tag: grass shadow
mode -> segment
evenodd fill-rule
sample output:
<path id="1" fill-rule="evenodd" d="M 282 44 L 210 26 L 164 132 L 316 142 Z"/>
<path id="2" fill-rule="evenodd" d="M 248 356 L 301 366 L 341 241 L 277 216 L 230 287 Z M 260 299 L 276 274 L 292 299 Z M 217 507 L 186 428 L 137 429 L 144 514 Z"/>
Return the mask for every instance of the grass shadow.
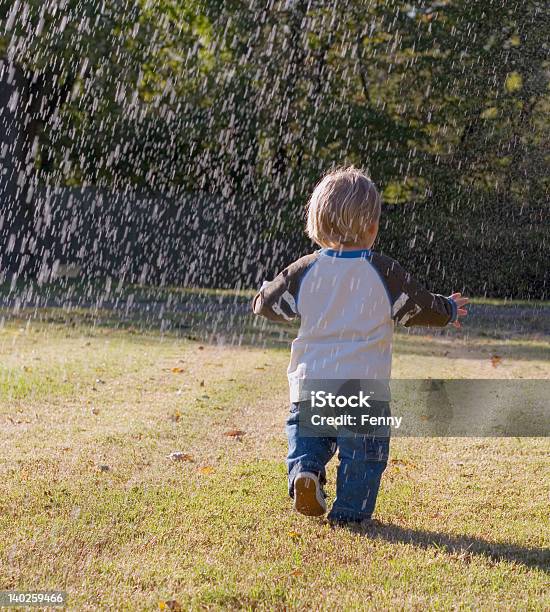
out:
<path id="1" fill-rule="evenodd" d="M 463 535 L 455 536 L 439 532 L 408 528 L 373 521 L 373 522 L 359 528 L 354 526 L 343 527 L 364 536 L 392 543 L 399 543 L 410 544 L 427 550 L 431 548 L 443 549 L 448 553 L 484 556 L 494 562 L 505 561 L 521 564 L 526 567 L 541 569 L 550 574 L 550 550 L 546 548 L 525 547 L 507 543 L 500 543 L 490 542 L 478 537 Z"/>
<path id="2" fill-rule="evenodd" d="M 513 354 L 513 359 L 522 361 L 543 360 L 547 359 L 548 349 L 547 344 L 549 336 L 541 337 L 535 344 L 532 340 L 522 341 L 514 338 L 514 343 L 507 346 L 501 342 L 489 340 L 483 337 L 468 333 L 468 340 L 472 346 L 478 339 L 483 342 L 474 350 L 460 352 L 460 358 L 477 360 L 481 358 L 489 359 L 491 355 L 496 354 L 507 359 L 508 355 Z M 396 343 L 395 354 L 426 356 L 426 357 L 445 356 L 451 347 L 452 337 L 442 338 L 443 341 L 448 339 L 449 345 L 437 345 L 432 342 L 426 342 L 425 329 L 423 338 L 419 333 L 416 337 L 419 341 L 412 341 L 404 334 L 399 334 L 400 337 Z M 464 339 L 457 335 L 455 339 Z"/>
<path id="3" fill-rule="evenodd" d="M 14 285 L 0 282 L 0 319 L 38 320 L 45 323 L 57 323 L 63 325 L 88 325 L 119 328 L 134 328 L 178 336 L 189 336 L 207 342 L 224 342 L 271 348 L 287 348 L 298 330 L 298 323 L 291 325 L 273 323 L 253 316 L 251 310 L 252 290 L 223 290 L 175 287 L 160 287 L 113 283 L 109 280 L 84 281 L 61 279 L 45 285 L 19 282 Z M 466 337 L 498 340 L 544 338 L 550 333 L 550 302 L 507 302 L 495 300 L 475 300 L 463 330 L 433 328 L 428 332 L 435 337 L 454 339 Z M 401 336 L 414 336 L 428 333 L 426 328 L 395 328 Z M 414 346 L 399 346 L 402 352 L 415 352 Z"/>

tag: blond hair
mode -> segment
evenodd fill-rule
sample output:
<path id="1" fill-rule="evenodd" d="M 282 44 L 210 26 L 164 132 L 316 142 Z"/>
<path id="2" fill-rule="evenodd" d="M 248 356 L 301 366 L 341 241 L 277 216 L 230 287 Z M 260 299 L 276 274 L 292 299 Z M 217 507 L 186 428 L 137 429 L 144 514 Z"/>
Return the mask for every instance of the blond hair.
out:
<path id="1" fill-rule="evenodd" d="M 360 244 L 364 239 L 370 227 L 379 220 L 381 209 L 381 198 L 374 184 L 366 174 L 353 167 L 349 167 L 335 170 L 329 173 L 317 184 L 311 196 L 307 206 L 307 216 L 306 233 L 311 239 L 322 247 L 335 248 Z"/>

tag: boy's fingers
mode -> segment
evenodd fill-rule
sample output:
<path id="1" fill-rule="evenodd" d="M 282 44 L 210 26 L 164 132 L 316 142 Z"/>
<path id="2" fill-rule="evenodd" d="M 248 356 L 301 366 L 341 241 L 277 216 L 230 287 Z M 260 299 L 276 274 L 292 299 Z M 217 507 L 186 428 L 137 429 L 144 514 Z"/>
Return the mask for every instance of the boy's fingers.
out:
<path id="1" fill-rule="evenodd" d="M 459 293 L 453 293 L 450 297 L 456 304 L 459 308 L 463 306 L 469 302 L 469 298 L 465 297 L 464 297 Z"/>
<path id="2" fill-rule="evenodd" d="M 451 294 L 450 298 L 454 301 L 457 307 L 457 317 L 462 317 L 467 316 L 468 312 L 466 308 L 462 307 L 469 302 L 469 298 L 463 297 L 461 293 L 457 292 L 452 294 Z M 461 324 L 458 318 L 451 324 L 457 329 L 461 328 Z"/>

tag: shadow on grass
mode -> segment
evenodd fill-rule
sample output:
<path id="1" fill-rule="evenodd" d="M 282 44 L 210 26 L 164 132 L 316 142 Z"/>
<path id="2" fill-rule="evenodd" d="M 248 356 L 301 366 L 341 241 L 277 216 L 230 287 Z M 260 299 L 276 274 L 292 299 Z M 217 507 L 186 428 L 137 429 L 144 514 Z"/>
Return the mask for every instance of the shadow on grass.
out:
<path id="1" fill-rule="evenodd" d="M 514 360 L 528 361 L 545 359 L 548 352 L 547 346 L 539 346 L 517 340 L 509 347 L 503 346 L 502 342 L 493 342 L 482 337 L 470 334 L 468 338 L 469 345 L 473 347 L 471 351 L 460 351 L 460 359 L 473 359 L 478 360 L 482 358 L 490 359 L 495 353 L 505 359 L 512 353 Z M 399 332 L 395 350 L 395 354 L 426 356 L 431 357 L 445 357 L 450 348 L 445 352 L 446 347 L 434 345 L 429 338 L 418 336 L 419 342 L 410 342 L 407 337 L 399 343 L 401 334 Z M 478 339 L 484 340 L 481 347 L 475 345 Z M 548 342 L 548 336 L 540 338 L 541 342 Z M 453 337 L 443 338 L 451 344 Z M 464 340 L 459 335 L 455 339 Z"/>
<path id="2" fill-rule="evenodd" d="M 155 332 L 215 343 L 241 344 L 271 348 L 287 348 L 296 335 L 298 325 L 278 324 L 252 316 L 251 301 L 254 291 L 242 291 L 110 284 L 105 281 L 73 281 L 66 279 L 44 285 L 19 283 L 14 287 L 6 283 L 0 283 L 0 318 L 25 320 L 64 325 L 88 325 Z M 469 337 L 499 340 L 545 338 L 550 332 L 550 302 L 521 302 L 483 303 L 478 300 L 470 306 L 470 314 L 461 333 L 454 329 L 400 328 L 400 335 L 424 335 L 428 333 L 443 340 Z M 400 352 L 415 353 L 420 350 L 412 343 L 404 342 L 399 345 Z M 538 349 L 525 344 L 527 358 L 538 358 Z M 488 344 L 486 350 L 497 350 Z"/>
<path id="3" fill-rule="evenodd" d="M 455 536 L 439 532 L 406 528 L 374 521 L 369 525 L 358 527 L 342 527 L 364 536 L 389 542 L 411 544 L 422 549 L 438 548 L 454 554 L 472 555 L 473 554 L 485 557 L 495 562 L 504 561 L 512 562 L 529 567 L 541 569 L 550 574 L 550 550 L 545 548 L 524 547 L 506 543 L 497 543 L 489 542 L 480 538 L 466 535 Z"/>

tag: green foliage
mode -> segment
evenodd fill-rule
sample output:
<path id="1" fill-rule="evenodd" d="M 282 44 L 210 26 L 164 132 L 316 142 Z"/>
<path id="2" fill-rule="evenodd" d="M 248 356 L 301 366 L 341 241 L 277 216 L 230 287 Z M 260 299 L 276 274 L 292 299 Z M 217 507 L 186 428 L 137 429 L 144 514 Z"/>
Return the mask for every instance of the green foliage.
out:
<path id="1" fill-rule="evenodd" d="M 33 1 L 2 6 L 5 54 L 31 71 L 47 73 L 57 86 L 70 85 L 70 95 L 60 109 L 59 142 L 44 130 L 41 138 L 63 157 L 68 145 L 97 140 L 89 160 L 82 159 L 74 145 L 66 174 L 88 175 L 93 164 L 92 180 L 108 176 L 149 183 L 147 174 L 153 172 L 169 183 L 193 182 L 193 159 L 210 158 L 206 174 L 210 182 L 216 177 L 233 178 L 238 188 L 244 179 L 241 156 L 249 150 L 248 161 L 257 176 L 272 179 L 274 170 L 283 183 L 309 183 L 332 162 L 368 165 L 380 184 L 419 182 L 422 175 L 439 179 L 477 155 L 484 157 L 475 185 L 483 190 L 488 174 L 498 173 L 494 145 L 506 146 L 519 121 L 529 122 L 546 95 L 544 31 L 537 19 L 541 3 L 530 2 L 520 11 L 514 3 L 441 2 L 426 4 L 341 2 L 334 5 L 301 2 L 192 2 L 84 3 L 73 0 Z M 169 169 L 161 151 L 153 155 L 137 154 L 153 124 L 159 138 L 173 135 L 170 142 L 158 142 L 158 147 L 186 160 L 187 168 Z M 393 187 L 392 196 L 410 197 L 411 189 Z M 498 128 L 485 122 L 499 116 Z"/>
<path id="2" fill-rule="evenodd" d="M 548 189 L 545 153 L 548 104 L 548 65 L 543 3 L 502 1 L 362 2 L 344 0 L 335 3 L 278 0 L 241 2 L 163 0 L 117 3 L 85 3 L 74 0 L 34 0 L 0 4 L 4 55 L 24 66 L 31 78 L 41 75 L 51 93 L 50 104 L 35 112 L 41 125 L 37 162 L 44 178 L 72 184 L 93 183 L 108 186 L 135 185 L 172 193 L 198 189 L 221 193 L 229 202 L 238 197 L 253 203 L 241 224 L 252 223 L 268 239 L 290 235 L 298 239 L 296 217 L 315 181 L 331 166 L 351 163 L 367 168 L 383 190 L 388 204 L 421 203 L 425 224 L 445 230 L 447 216 L 462 210 L 506 211 L 500 223 L 515 215 L 515 225 L 527 232 L 541 211 Z"/>

